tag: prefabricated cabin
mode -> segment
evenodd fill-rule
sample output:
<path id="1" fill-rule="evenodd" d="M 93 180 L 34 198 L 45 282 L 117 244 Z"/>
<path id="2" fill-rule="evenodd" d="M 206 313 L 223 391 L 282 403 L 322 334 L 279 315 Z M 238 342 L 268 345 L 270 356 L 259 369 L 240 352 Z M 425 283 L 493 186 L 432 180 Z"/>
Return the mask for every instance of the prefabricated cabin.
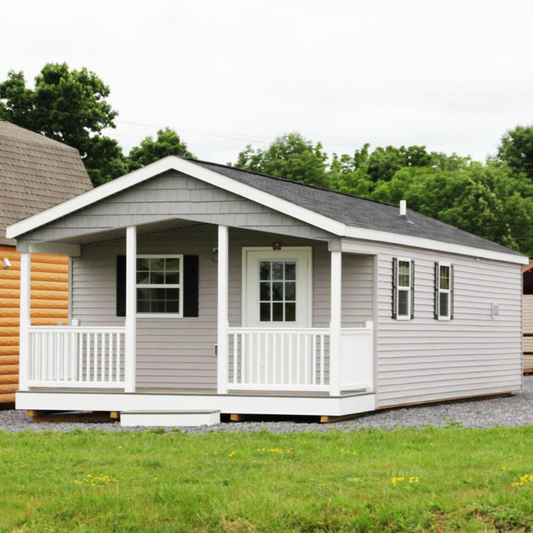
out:
<path id="1" fill-rule="evenodd" d="M 77 150 L 0 119 L 0 408 L 15 403 L 15 394 L 19 384 L 20 253 L 16 251 L 15 240 L 6 237 L 6 227 L 11 224 L 71 198 L 92 188 L 91 184 Z M 31 276 L 31 321 L 36 326 L 68 324 L 68 300 L 69 258 L 65 255 L 34 254 Z"/>
<path id="2" fill-rule="evenodd" d="M 220 165 L 170 156 L 10 227 L 9 231 L 23 257 L 21 350 L 24 360 L 16 407 L 27 409 L 118 411 L 124 412 L 217 411 L 221 413 L 342 416 L 395 406 L 461 398 L 512 393 L 521 390 L 522 362 L 522 266 L 529 261 L 523 255 L 419 214 L 414 211 Z M 29 269 L 33 252 L 69 254 L 72 262 L 72 288 L 69 304 L 69 326 L 44 327 L 31 322 L 28 294 Z"/>

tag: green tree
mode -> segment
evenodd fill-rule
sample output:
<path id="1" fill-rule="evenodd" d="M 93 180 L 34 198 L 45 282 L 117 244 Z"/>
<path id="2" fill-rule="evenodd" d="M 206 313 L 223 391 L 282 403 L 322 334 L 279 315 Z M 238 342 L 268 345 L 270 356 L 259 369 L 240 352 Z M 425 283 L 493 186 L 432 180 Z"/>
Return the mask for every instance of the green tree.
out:
<path id="1" fill-rule="evenodd" d="M 110 93 L 109 87 L 95 74 L 84 68 L 80 70 L 69 70 L 67 63 L 45 65 L 40 73 L 35 79 L 34 89 L 26 87 L 26 81 L 23 73 L 10 71 L 7 80 L 0 84 L 0 117 L 20 126 L 42 134 L 48 137 L 78 148 L 94 186 L 115 178 L 124 173 L 127 168 L 123 160 L 122 150 L 116 141 L 102 134 L 103 130 L 115 127 L 114 120 L 118 114 L 106 100 Z"/>
<path id="2" fill-rule="evenodd" d="M 533 180 L 533 126 L 518 126 L 512 130 L 509 130 L 502 138 L 497 154 L 497 159 L 511 170 L 513 174 L 527 177 L 529 180 Z"/>
<path id="3" fill-rule="evenodd" d="M 273 143 L 266 149 L 254 149 L 249 145 L 239 155 L 235 167 L 247 170 L 279 177 L 311 185 L 323 187 L 327 185 L 327 176 L 326 171 L 328 155 L 324 152 L 320 143 L 314 144 L 296 132 L 277 137 Z"/>
<path id="4" fill-rule="evenodd" d="M 188 149 L 186 143 L 182 141 L 177 133 L 168 127 L 158 131 L 155 141 L 152 136 L 147 136 L 138 147 L 132 148 L 127 159 L 129 170 L 132 171 L 138 169 L 158 160 L 171 155 L 181 156 L 194 159 L 196 158 Z"/>

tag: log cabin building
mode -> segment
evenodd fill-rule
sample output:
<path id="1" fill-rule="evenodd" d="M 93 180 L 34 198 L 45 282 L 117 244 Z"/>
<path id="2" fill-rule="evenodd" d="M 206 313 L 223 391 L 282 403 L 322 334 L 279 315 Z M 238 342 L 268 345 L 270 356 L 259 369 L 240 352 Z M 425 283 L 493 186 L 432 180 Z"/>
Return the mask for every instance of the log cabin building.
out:
<path id="1" fill-rule="evenodd" d="M 13 405 L 19 382 L 20 254 L 16 251 L 15 240 L 6 238 L 6 226 L 26 218 L 91 189 L 92 185 L 77 150 L 61 143 L 0 119 L 0 408 Z M 69 267 L 69 257 L 61 255 L 34 254 L 31 272 L 31 322 L 43 326 L 68 322 Z"/>

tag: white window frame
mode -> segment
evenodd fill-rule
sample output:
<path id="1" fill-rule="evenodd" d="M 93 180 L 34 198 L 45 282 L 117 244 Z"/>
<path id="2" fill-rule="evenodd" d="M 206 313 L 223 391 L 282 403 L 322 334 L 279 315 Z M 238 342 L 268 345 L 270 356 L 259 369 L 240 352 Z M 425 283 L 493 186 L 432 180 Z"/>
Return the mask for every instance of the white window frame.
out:
<path id="1" fill-rule="evenodd" d="M 447 321 L 451 321 L 451 296 L 452 272 L 451 263 L 445 262 L 437 262 L 438 266 L 437 270 L 438 274 L 436 282 L 437 287 L 438 299 L 437 312 L 438 320 Z M 440 280 L 440 270 L 441 266 L 448 267 L 449 269 L 449 289 L 441 289 Z M 440 310 L 440 303 L 441 293 L 448 294 L 448 316 L 442 316 Z"/>
<path id="2" fill-rule="evenodd" d="M 403 321 L 410 321 L 412 313 L 411 305 L 412 305 L 411 299 L 412 283 L 412 273 L 413 265 L 412 267 L 413 260 L 409 258 L 402 257 L 398 257 L 397 260 L 396 285 L 396 319 Z M 400 287 L 400 262 L 409 262 L 409 287 L 403 287 L 405 286 Z M 399 311 L 400 309 L 400 299 L 399 297 L 400 291 L 407 292 L 408 294 L 408 315 L 400 315 Z"/>
<path id="3" fill-rule="evenodd" d="M 136 290 L 140 288 L 163 288 L 167 289 L 172 288 L 180 288 L 179 309 L 179 313 L 141 313 L 137 312 L 136 316 L 139 318 L 147 318 L 168 319 L 183 318 L 183 283 L 184 269 L 183 262 L 184 254 L 138 254 L 135 259 L 154 258 L 172 258 L 170 259 L 178 258 L 180 262 L 179 277 L 179 284 L 140 284 L 136 283 Z M 136 276 L 137 274 L 137 266 L 136 268 Z"/>

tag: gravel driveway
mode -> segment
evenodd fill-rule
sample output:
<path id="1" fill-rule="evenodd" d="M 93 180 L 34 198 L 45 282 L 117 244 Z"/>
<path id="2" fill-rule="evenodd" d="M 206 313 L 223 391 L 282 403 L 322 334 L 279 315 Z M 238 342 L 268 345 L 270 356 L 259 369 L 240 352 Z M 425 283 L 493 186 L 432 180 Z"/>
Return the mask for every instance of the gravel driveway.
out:
<path id="1" fill-rule="evenodd" d="M 299 431 L 327 432 L 333 429 L 352 431 L 364 428 L 379 428 L 392 429 L 398 426 L 413 427 L 426 425 L 443 426 L 460 422 L 464 427 L 479 428 L 488 428 L 501 426 L 514 427 L 533 424 L 533 376 L 525 376 L 524 381 L 524 390 L 515 396 L 500 398 L 393 409 L 385 411 L 376 412 L 350 420 L 329 424 L 309 423 L 308 419 L 246 422 L 238 423 L 223 423 L 216 426 L 196 428 L 182 428 L 182 432 L 199 433 L 211 431 L 250 431 L 267 430 L 274 433 L 285 433 Z M 147 428 L 122 428 L 119 423 L 33 423 L 24 411 L 6 410 L 0 412 L 0 429 L 11 432 L 28 430 L 41 431 L 51 430 L 68 431 L 76 429 L 96 429 L 112 431 L 142 431 Z"/>

